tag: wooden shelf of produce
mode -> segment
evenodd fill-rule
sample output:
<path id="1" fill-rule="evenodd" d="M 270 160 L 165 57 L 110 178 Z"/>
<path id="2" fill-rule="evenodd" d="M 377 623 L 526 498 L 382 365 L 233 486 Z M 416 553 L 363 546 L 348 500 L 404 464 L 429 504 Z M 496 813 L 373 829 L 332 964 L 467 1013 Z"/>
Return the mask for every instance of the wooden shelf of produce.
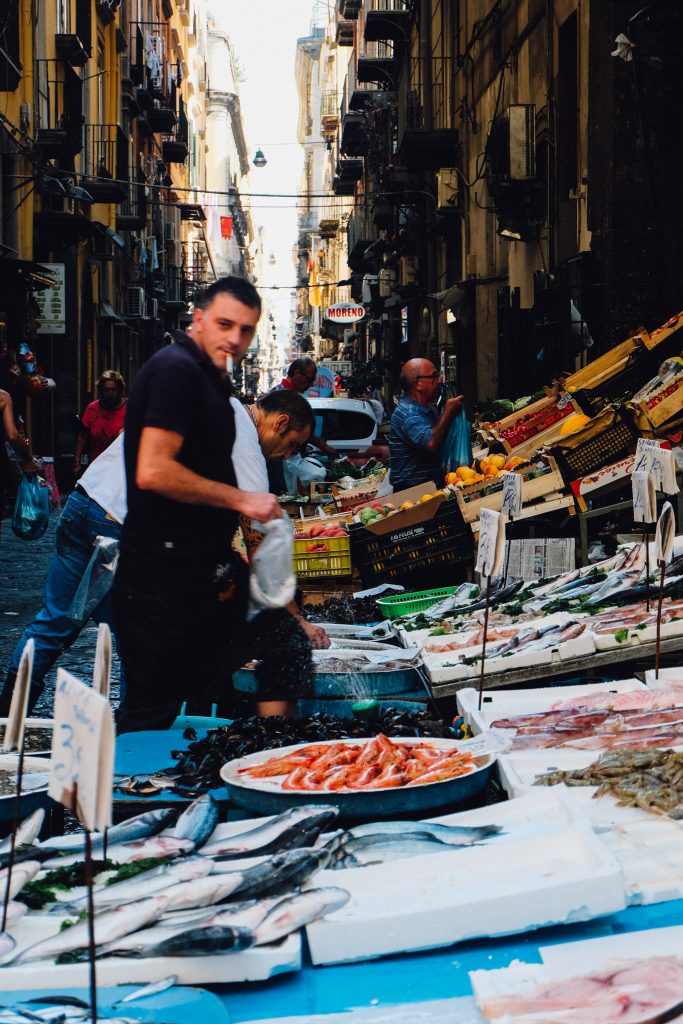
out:
<path id="1" fill-rule="evenodd" d="M 645 338 L 647 332 L 643 329 L 642 333 L 636 334 L 572 374 L 563 379 L 563 389 L 570 394 L 577 390 L 587 388 L 595 388 L 624 369 L 635 351 L 646 345 Z"/>
<path id="2" fill-rule="evenodd" d="M 455 490 L 457 502 L 464 521 L 471 524 L 479 521 L 482 507 L 498 511 L 502 508 L 503 490 L 503 481 L 495 477 Z M 523 502 L 525 506 L 548 496 L 560 497 L 565 489 L 564 481 L 556 462 L 551 456 L 544 456 L 542 461 L 550 467 L 550 471 L 540 476 L 535 476 L 528 479 L 524 478 L 525 469 L 518 470 L 523 477 Z M 500 484 L 498 490 L 488 494 L 476 497 L 483 491 L 496 484 Z M 528 466 L 528 472 L 532 472 L 536 466 Z M 469 496 L 469 501 L 465 500 Z"/>

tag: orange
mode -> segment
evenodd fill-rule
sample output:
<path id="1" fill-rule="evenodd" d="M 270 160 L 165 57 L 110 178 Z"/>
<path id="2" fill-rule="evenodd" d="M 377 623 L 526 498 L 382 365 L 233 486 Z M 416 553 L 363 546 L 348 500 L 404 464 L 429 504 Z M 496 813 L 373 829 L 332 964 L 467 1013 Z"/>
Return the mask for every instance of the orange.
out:
<path id="1" fill-rule="evenodd" d="M 432 499 L 433 495 L 431 494 L 425 494 L 420 497 L 420 502 L 424 502 Z"/>

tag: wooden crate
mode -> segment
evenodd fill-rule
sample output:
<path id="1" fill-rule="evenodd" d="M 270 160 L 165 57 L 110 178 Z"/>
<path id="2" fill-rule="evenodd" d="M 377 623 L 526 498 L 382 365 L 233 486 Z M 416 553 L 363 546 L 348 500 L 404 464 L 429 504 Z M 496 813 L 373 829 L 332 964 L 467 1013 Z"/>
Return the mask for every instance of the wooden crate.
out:
<path id="1" fill-rule="evenodd" d="M 674 333 L 683 327 L 683 311 L 668 320 L 662 327 L 649 334 L 644 329 L 642 337 L 643 344 L 649 349 L 655 348 Z"/>
<path id="2" fill-rule="evenodd" d="M 593 388 L 623 370 L 634 352 L 642 348 L 645 343 L 645 337 L 647 333 L 643 327 L 641 331 L 615 347 L 563 380 L 564 390 L 570 394 L 577 390 L 585 388 Z"/>
<path id="3" fill-rule="evenodd" d="M 506 418 L 507 426 L 502 426 L 506 421 L 501 421 L 493 428 L 491 432 L 496 440 L 502 443 L 508 453 L 524 457 L 530 456 L 541 447 L 546 444 L 551 443 L 558 437 L 563 436 L 561 428 L 568 418 L 575 413 L 582 413 L 579 405 L 570 397 L 565 398 L 564 407 L 568 410 L 565 416 L 548 427 L 534 434 L 526 440 L 514 446 L 511 440 L 502 436 L 502 432 L 512 426 L 521 419 L 522 415 L 532 415 L 541 412 L 545 409 L 550 410 L 558 401 L 553 397 L 548 397 L 530 406 L 516 414 L 514 419 Z"/>
<path id="4" fill-rule="evenodd" d="M 479 520 L 482 507 L 498 511 L 502 508 L 503 484 L 500 479 L 498 491 L 477 498 L 480 492 L 490 487 L 497 481 L 482 481 L 465 488 L 456 489 L 456 497 L 464 522 L 471 523 Z M 553 457 L 545 456 L 542 461 L 550 466 L 550 471 L 541 476 L 523 480 L 523 504 L 527 505 L 549 494 L 561 493 L 565 490 L 564 480 Z M 474 496 L 468 501 L 464 499 L 470 495 Z M 534 467 L 529 467 L 527 472 L 531 472 Z M 520 470 L 523 477 L 524 470 Z"/>

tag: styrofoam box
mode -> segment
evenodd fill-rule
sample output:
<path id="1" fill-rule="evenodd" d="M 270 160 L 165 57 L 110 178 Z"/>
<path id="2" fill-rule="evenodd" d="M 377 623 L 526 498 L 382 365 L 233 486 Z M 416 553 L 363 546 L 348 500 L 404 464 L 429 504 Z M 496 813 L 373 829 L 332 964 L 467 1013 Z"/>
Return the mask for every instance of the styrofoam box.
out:
<path id="1" fill-rule="evenodd" d="M 665 639 L 683 635 L 683 618 L 668 622 L 662 623 L 660 635 L 661 639 Z M 638 636 L 638 642 L 643 643 L 656 642 L 656 624 L 647 626 L 642 630 L 635 630 Z"/>
<path id="2" fill-rule="evenodd" d="M 645 685 L 640 680 L 633 678 L 605 683 L 592 683 L 564 686 L 543 687 L 521 690 L 487 690 L 483 697 L 481 710 L 478 709 L 479 697 L 478 689 L 472 688 L 464 688 L 457 692 L 458 709 L 466 722 L 476 734 L 491 726 L 492 722 L 500 718 L 546 711 L 555 703 L 594 694 L 626 692 L 632 690 L 645 689 Z M 681 681 L 683 684 L 683 670 L 681 670 Z"/>
<path id="3" fill-rule="evenodd" d="M 306 926 L 313 964 L 339 963 L 449 945 L 475 937 L 513 934 L 548 925 L 586 920 L 624 908 L 625 892 L 620 866 L 586 824 L 576 822 L 550 829 L 540 810 L 533 841 L 529 842 L 529 825 L 516 827 L 514 816 L 518 803 L 484 808 L 477 811 L 479 823 L 501 823 L 503 814 L 511 815 L 504 841 L 501 836 L 480 845 L 413 857 L 408 867 L 403 860 L 317 874 L 315 885 L 337 885 L 350 891 L 351 900 L 331 917 Z M 464 814 L 450 816 L 450 823 L 464 824 L 469 819 Z"/>
<path id="4" fill-rule="evenodd" d="M 683 926 L 672 927 L 625 933 L 543 947 L 539 948 L 542 964 L 515 961 L 505 968 L 472 971 L 469 975 L 477 1004 L 481 1007 L 486 1000 L 496 996 L 527 993 L 539 986 L 558 980 L 600 971 L 615 960 L 638 959 L 660 956 L 679 956 L 683 945 Z"/>
<path id="5" fill-rule="evenodd" d="M 677 684 L 683 687 L 683 667 L 661 669 L 657 678 L 654 670 L 648 670 L 645 675 L 647 686 L 652 689 L 662 689 L 673 684 Z"/>
<path id="6" fill-rule="evenodd" d="M 535 782 L 539 776 L 555 770 L 572 771 L 586 768 L 599 758 L 601 751 L 555 748 L 543 748 L 539 749 L 498 755 L 498 767 L 501 784 L 510 797 L 522 795 L 535 788 Z"/>

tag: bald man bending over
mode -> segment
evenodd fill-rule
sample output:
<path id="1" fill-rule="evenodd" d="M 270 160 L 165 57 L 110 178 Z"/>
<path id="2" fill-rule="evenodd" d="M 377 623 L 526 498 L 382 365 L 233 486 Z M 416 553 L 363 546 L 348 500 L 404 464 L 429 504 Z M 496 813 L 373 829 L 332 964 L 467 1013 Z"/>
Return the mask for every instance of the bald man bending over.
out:
<path id="1" fill-rule="evenodd" d="M 392 417 L 389 441 L 390 455 L 390 481 L 396 492 L 433 479 L 440 488 L 444 481 L 441 452 L 452 421 L 462 406 L 463 396 L 447 399 L 443 413 L 439 416 L 433 404 L 441 385 L 441 376 L 431 361 L 424 359 L 412 359 L 405 364 L 401 373 L 400 384 L 404 392 Z"/>

